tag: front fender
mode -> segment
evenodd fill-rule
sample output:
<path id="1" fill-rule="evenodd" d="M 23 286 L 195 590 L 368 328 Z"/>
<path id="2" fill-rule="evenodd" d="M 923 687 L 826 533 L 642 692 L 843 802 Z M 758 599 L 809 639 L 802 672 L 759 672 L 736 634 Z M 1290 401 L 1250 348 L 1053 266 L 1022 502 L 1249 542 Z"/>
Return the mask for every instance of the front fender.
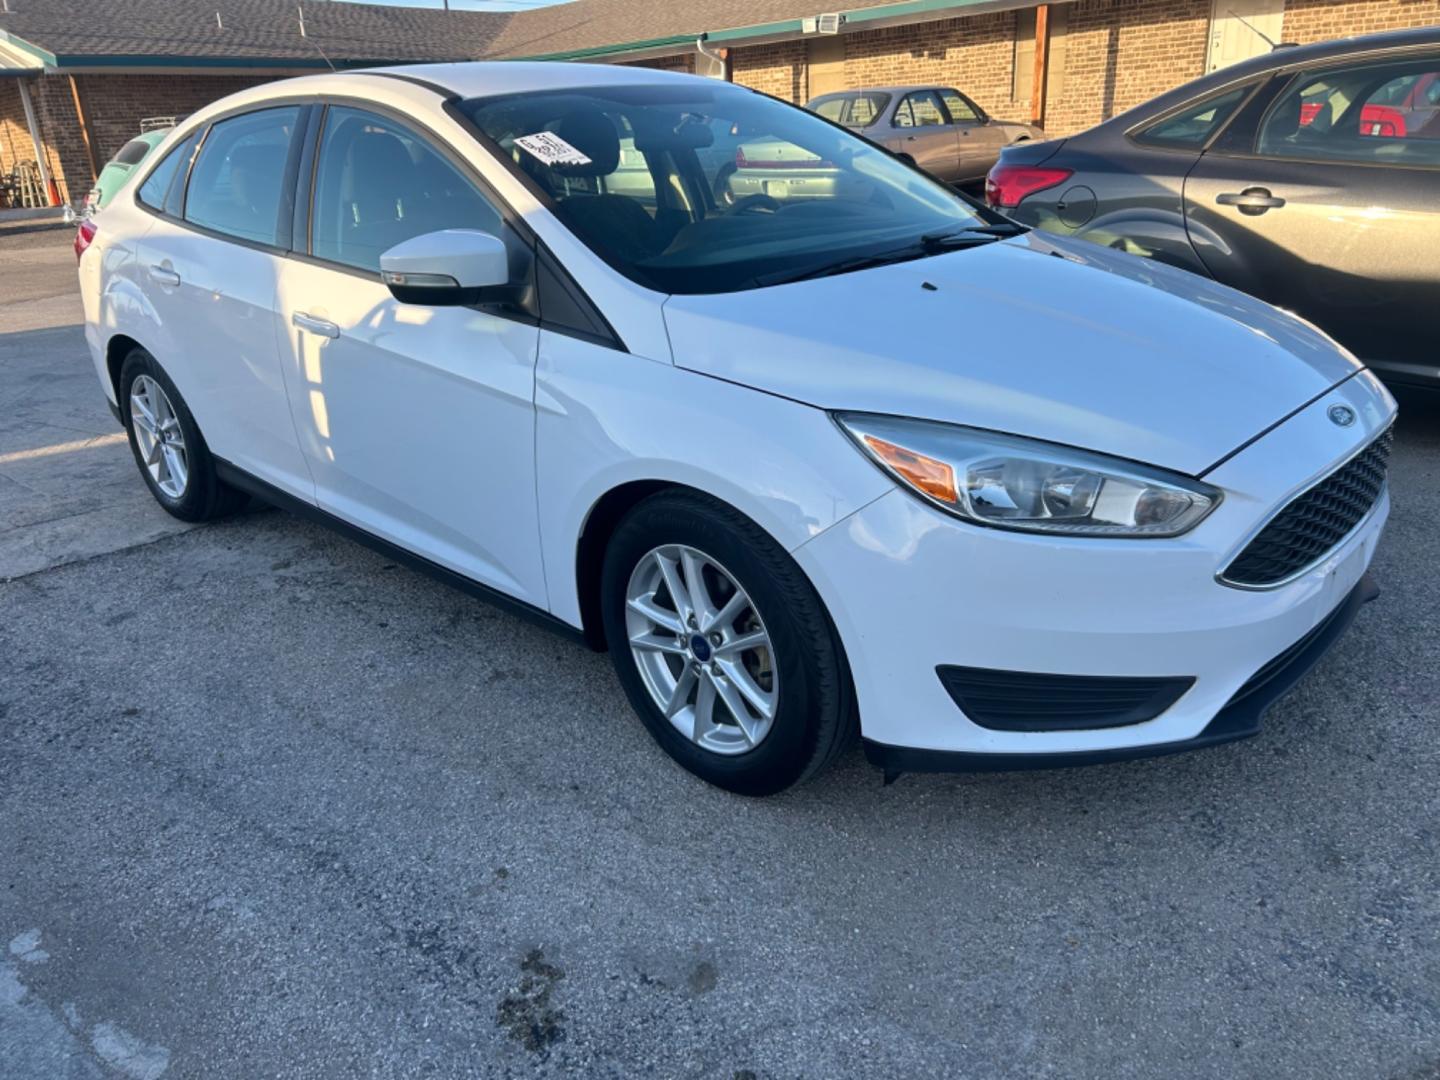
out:
<path id="1" fill-rule="evenodd" d="M 542 334 L 537 385 L 536 471 L 541 541 L 552 614 L 579 627 L 582 621 L 576 569 L 577 548 L 592 510 L 609 491 L 642 480 L 680 485 L 704 491 L 748 516 L 790 552 L 892 488 L 893 484 L 859 454 L 823 410 L 631 354 L 622 353 L 547 331 Z"/>

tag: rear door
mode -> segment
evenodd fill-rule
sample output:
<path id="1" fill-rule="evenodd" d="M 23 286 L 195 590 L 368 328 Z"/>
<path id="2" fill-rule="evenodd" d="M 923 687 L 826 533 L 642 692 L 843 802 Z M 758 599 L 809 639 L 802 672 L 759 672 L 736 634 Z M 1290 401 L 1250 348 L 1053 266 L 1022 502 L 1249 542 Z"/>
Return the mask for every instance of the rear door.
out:
<path id="1" fill-rule="evenodd" d="M 186 399 L 213 454 L 308 502 L 314 490 L 292 425 L 278 348 L 275 300 L 293 209 L 293 183 L 307 107 L 285 104 L 216 120 L 204 134 L 186 178 L 180 177 L 138 250 L 148 298 L 158 317 L 160 338 L 151 347 Z"/>
<path id="2" fill-rule="evenodd" d="M 378 275 L 381 252 L 414 236 L 443 229 L 474 229 L 502 237 L 511 251 L 511 281 L 524 282 L 532 273 L 533 253 L 460 158 L 401 120 L 356 106 L 332 104 L 325 110 L 313 170 L 308 220 L 297 223 L 294 255 L 286 261 L 277 296 L 294 425 L 315 480 L 317 505 L 346 521 L 445 567 L 539 607 L 547 603 L 539 549 L 534 467 L 534 392 L 539 323 L 514 305 L 434 306 L 398 303 Z"/>
<path id="3" fill-rule="evenodd" d="M 1315 322 L 1367 363 L 1397 379 L 1440 379 L 1440 360 L 1433 345 L 1440 337 L 1440 257 L 1440 220 L 1433 211 L 1440 200 L 1440 122 L 1407 111 L 1402 122 L 1392 104 L 1440 68 L 1440 53 L 1418 58 L 1353 60 L 1280 78 L 1257 97 L 1189 173 L 1183 192 L 1187 219 L 1200 258 L 1216 278 Z"/>
<path id="4" fill-rule="evenodd" d="M 951 181 L 958 179 L 960 174 L 957 130 L 950 122 L 937 94 L 930 89 L 905 94 L 896 107 L 893 119 L 893 148 L 899 153 L 907 155 L 921 168 L 942 180 Z"/>
<path id="5" fill-rule="evenodd" d="M 939 92 L 957 135 L 957 160 L 955 174 L 950 180 L 969 181 L 983 178 L 998 159 L 1005 144 L 1004 134 L 997 126 L 990 123 L 982 110 L 962 94 L 953 89 L 944 89 Z"/>

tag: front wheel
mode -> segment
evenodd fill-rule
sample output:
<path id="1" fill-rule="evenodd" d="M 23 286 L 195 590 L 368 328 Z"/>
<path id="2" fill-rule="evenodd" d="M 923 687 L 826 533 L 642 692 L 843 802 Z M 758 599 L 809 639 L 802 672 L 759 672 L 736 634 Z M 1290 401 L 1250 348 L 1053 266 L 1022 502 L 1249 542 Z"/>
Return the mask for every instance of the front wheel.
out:
<path id="1" fill-rule="evenodd" d="M 849 676 L 837 637 L 817 594 L 789 555 L 753 522 L 721 503 L 699 494 L 675 492 L 659 494 L 639 504 L 619 525 L 607 549 L 602 585 L 605 631 L 618 677 L 642 721 L 669 755 L 694 774 L 725 789 L 747 795 L 770 795 L 813 776 L 849 744 L 855 730 Z"/>

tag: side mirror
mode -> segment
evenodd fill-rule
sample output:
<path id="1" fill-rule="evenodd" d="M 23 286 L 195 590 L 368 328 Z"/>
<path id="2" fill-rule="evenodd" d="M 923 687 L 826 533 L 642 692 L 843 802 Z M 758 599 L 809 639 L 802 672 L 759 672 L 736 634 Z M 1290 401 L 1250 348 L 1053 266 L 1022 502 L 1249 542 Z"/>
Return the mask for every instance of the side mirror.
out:
<path id="1" fill-rule="evenodd" d="M 496 293 L 509 291 L 509 261 L 506 246 L 500 238 L 484 231 L 453 229 L 422 234 L 395 245 L 380 256 L 381 276 L 395 298 L 403 303 L 443 306 L 467 305 L 500 298 Z"/>

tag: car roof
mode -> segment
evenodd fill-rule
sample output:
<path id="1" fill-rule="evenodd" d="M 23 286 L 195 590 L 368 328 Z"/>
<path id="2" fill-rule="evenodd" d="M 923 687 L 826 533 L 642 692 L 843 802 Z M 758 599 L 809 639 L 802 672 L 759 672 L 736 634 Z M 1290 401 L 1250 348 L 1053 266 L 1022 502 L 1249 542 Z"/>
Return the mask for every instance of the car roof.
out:
<path id="1" fill-rule="evenodd" d="M 875 94 L 902 95 L 910 92 L 930 90 L 951 89 L 948 84 L 929 83 L 923 84 L 884 86 L 869 86 L 837 91 L 817 96 L 810 100 L 817 100 L 824 98 L 866 94 Z"/>
<path id="2" fill-rule="evenodd" d="M 667 82 L 702 82 L 713 85 L 714 80 L 688 74 L 647 68 L 585 63 L 506 61 L 476 61 L 470 62 L 409 65 L 367 69 L 349 73 L 383 74 L 432 85 L 438 89 L 465 98 L 553 90 L 600 88 L 611 86 L 646 85 Z"/>
<path id="3" fill-rule="evenodd" d="M 1229 85 L 1271 72 L 1291 68 L 1303 68 L 1352 56 L 1440 46 L 1440 25 L 1350 37 L 1301 46 L 1283 45 L 1267 53 L 1231 65 L 1186 83 L 1115 116 L 1097 126 L 1109 129 L 1116 127 L 1128 128 L 1142 117 L 1156 115 Z"/>

